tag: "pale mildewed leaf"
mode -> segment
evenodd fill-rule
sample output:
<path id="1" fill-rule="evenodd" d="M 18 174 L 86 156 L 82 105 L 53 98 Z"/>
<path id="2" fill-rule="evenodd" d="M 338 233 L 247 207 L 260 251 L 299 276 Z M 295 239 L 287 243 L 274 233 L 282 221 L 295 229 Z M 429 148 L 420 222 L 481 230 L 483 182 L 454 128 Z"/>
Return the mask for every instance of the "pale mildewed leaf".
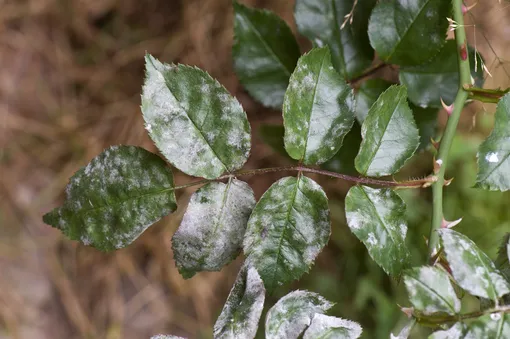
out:
<path id="1" fill-rule="evenodd" d="M 251 145 L 250 126 L 245 112 L 237 100 L 218 82 L 205 72 L 197 68 L 183 65 L 164 64 L 148 54 L 146 60 L 146 75 L 142 97 L 142 111 L 148 133 L 160 151 L 176 168 L 190 175 L 212 179 L 219 177 L 224 172 L 232 172 L 242 167 L 248 158 Z"/>
<path id="2" fill-rule="evenodd" d="M 96 157 L 85 167 L 76 172 L 71 178 L 66 190 L 66 199 L 63 205 L 43 216 L 44 222 L 59 229 L 72 240 L 78 240 L 85 244 L 104 251 L 108 251 L 125 247 L 131 243 L 152 224 L 164 216 L 174 211 L 177 207 L 175 198 L 172 172 L 160 157 L 139 147 L 131 146 L 112 146 Z"/>
<path id="3" fill-rule="evenodd" d="M 268 312 L 266 317 L 265 330 L 266 339 L 293 339 L 298 338 L 301 334 L 310 324 L 316 313 L 323 313 L 330 309 L 334 304 L 317 294 L 312 292 L 298 290 L 290 293 L 279 300 Z"/>
<path id="4" fill-rule="evenodd" d="M 501 98 L 497 106 L 494 128 L 489 137 L 481 144 L 477 155 L 479 168 L 476 183 L 476 187 L 492 190 L 506 191 L 510 189 L 510 127 L 510 93 Z"/>
<path id="5" fill-rule="evenodd" d="M 405 242 L 407 230 L 407 223 L 405 219 L 405 205 L 401 198 L 394 192 L 390 189 L 376 189 L 364 186 L 354 186 L 349 191 L 345 200 L 345 207 L 347 223 L 351 230 L 356 236 L 360 240 L 365 244 L 372 259 L 390 275 L 398 276 L 401 272 L 409 263 L 409 252 Z"/>
<path id="6" fill-rule="evenodd" d="M 260 317 L 262 312 L 265 296 L 265 290 L 263 282 L 255 268 L 245 264 L 241 269 L 221 313 L 214 326 L 214 337 L 224 339 L 247 339 L 254 338 L 256 334 Z"/>
<path id="7" fill-rule="evenodd" d="M 182 221 L 172 239 L 175 261 L 180 272 L 186 279 L 191 277 L 198 271 L 217 271 L 234 259 L 240 252 L 248 219 L 256 202 L 252 189 L 245 182 L 234 179 L 230 179 L 227 184 L 216 182 L 208 183 L 193 194 Z"/>
<path id="8" fill-rule="evenodd" d="M 389 175 L 397 172 L 414 153 L 419 145 L 419 136 L 412 112 L 407 103 L 407 91 L 405 86 L 391 86 L 384 92 L 380 96 L 370 109 L 367 116 L 362 125 L 362 134 L 363 140 L 358 154 L 355 160 L 355 164 L 359 173 L 370 176 L 380 176 Z"/>
<path id="9" fill-rule="evenodd" d="M 331 57 L 328 47 L 314 49 L 300 58 L 296 68 L 290 79 L 290 83 L 285 95 L 283 110 L 285 133 L 284 139 L 286 151 L 294 159 L 301 161 L 305 164 L 320 164 L 328 160 L 337 153 L 342 145 L 342 141 L 353 125 L 354 119 L 354 96 L 351 88 L 336 71 L 331 64 Z"/>
<path id="10" fill-rule="evenodd" d="M 376 2 L 375 0 L 330 0 L 326 1 L 306 0 L 297 0 L 295 6 L 295 19 L 299 31 L 308 38 L 318 47 L 328 45 L 331 51 L 333 64 L 346 80 L 360 75 L 373 61 L 374 52 L 370 45 L 367 32 L 369 15 Z M 342 23 L 353 8 L 355 1 L 356 4 L 350 20 L 342 27 Z"/>
<path id="11" fill-rule="evenodd" d="M 414 309 L 425 315 L 431 315 L 435 313 L 445 313 L 453 315 L 460 312 L 461 303 L 457 296 L 446 272 L 440 269 L 433 267 L 426 266 L 418 268 L 414 268 L 405 272 L 404 281 L 409 295 L 410 301 Z"/>
<path id="12" fill-rule="evenodd" d="M 430 339 L 461 339 L 465 338 L 465 334 L 467 331 L 467 326 L 463 323 L 459 322 L 454 324 L 451 328 L 447 330 L 439 331 L 433 333 L 427 338 Z M 476 338 L 471 338 L 474 339 Z"/>
<path id="13" fill-rule="evenodd" d="M 454 278 L 458 285 L 473 295 L 493 300 L 495 301 L 500 297 L 510 292 L 510 285 L 496 268 L 494 264 L 487 255 L 478 248 L 472 240 L 462 234 L 450 229 L 442 229 L 438 230 L 444 250 Z"/>
<path id="14" fill-rule="evenodd" d="M 244 251 L 247 256 L 247 260 L 252 263 L 259 273 L 265 284 L 266 289 L 271 292 L 276 287 L 285 283 L 301 277 L 303 273 L 307 272 L 318 254 L 327 243 L 331 230 L 328 203 L 326 195 L 320 186 L 311 179 L 304 176 L 282 178 L 271 186 L 259 200 L 250 217 L 244 241 Z"/>
<path id="15" fill-rule="evenodd" d="M 312 320 L 312 322 L 304 334 L 303 339 L 315 339 L 319 338 L 324 339 L 355 339 L 360 337 L 362 332 L 361 326 L 357 323 L 352 321 L 317 313 Z"/>
<path id="16" fill-rule="evenodd" d="M 505 339 L 510 338 L 510 314 L 502 312 L 497 312 L 482 316 L 477 319 L 473 322 L 468 325 L 468 330 L 464 338 L 467 339 L 490 338 L 491 339 Z"/>

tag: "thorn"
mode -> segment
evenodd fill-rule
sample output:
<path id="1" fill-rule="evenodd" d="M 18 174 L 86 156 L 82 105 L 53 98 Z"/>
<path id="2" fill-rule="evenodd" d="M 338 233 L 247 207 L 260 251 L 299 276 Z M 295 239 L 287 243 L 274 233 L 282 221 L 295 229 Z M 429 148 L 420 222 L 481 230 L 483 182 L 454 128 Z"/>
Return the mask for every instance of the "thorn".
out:
<path id="1" fill-rule="evenodd" d="M 452 104 L 448 106 L 443 100 L 444 99 L 440 98 L 441 103 L 443 108 L 444 108 L 448 115 L 451 115 L 453 111 L 454 107 L 454 105 Z"/>
<path id="2" fill-rule="evenodd" d="M 399 306 L 401 311 L 409 318 L 411 318 L 413 316 L 414 308 L 410 307 L 401 307 L 399 304 L 398 307 Z"/>
<path id="3" fill-rule="evenodd" d="M 441 228 L 445 228 L 449 229 L 452 228 L 458 224 L 462 221 L 462 218 L 460 218 L 454 221 L 448 221 L 443 218 L 442 220 L 441 227 Z"/>
<path id="4" fill-rule="evenodd" d="M 422 186 L 422 188 L 426 188 L 432 186 L 433 184 L 433 183 L 437 182 L 438 178 L 435 176 L 429 176 L 424 179 L 426 180 Z"/>
<path id="5" fill-rule="evenodd" d="M 478 2 L 475 3 L 469 6 L 465 6 L 463 3 L 462 7 L 462 13 L 465 14 L 468 12 L 478 4 Z"/>
<path id="6" fill-rule="evenodd" d="M 425 236 L 423 236 L 425 244 L 428 246 L 428 238 Z"/>
<path id="7" fill-rule="evenodd" d="M 430 139 L 431 143 L 436 150 L 437 151 L 439 151 L 440 144 L 439 141 L 437 141 L 432 138 Z"/>
<path id="8" fill-rule="evenodd" d="M 440 159 L 438 159 L 434 161 L 434 169 L 433 167 L 434 174 L 438 174 L 443 163 L 444 162 Z"/>
<path id="9" fill-rule="evenodd" d="M 463 59 L 463 61 L 467 60 L 468 56 L 466 44 L 464 43 L 460 48 L 460 55 L 462 61 Z"/>
<path id="10" fill-rule="evenodd" d="M 444 182 L 443 186 L 449 186 L 454 179 L 455 178 L 450 178 L 452 179 L 445 179 Z"/>

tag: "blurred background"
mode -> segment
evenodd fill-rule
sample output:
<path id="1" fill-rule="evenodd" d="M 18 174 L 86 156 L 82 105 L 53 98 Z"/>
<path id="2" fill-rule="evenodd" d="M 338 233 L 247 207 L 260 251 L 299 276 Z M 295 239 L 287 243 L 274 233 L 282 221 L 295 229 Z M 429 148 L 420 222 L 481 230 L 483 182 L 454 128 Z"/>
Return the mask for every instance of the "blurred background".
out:
<path id="1" fill-rule="evenodd" d="M 198 274 L 186 282 L 178 273 L 172 257 L 170 239 L 179 222 L 193 188 L 177 192 L 180 206 L 177 212 L 153 226 L 128 248 L 112 253 L 103 253 L 64 238 L 59 231 L 43 224 L 40 216 L 62 202 L 64 189 L 70 176 L 108 146 L 118 144 L 140 145 L 153 152 L 155 148 L 145 132 L 139 106 L 143 72 L 143 57 L 146 51 L 165 61 L 196 65 L 207 71 L 239 99 L 248 114 L 253 132 L 252 154 L 246 168 L 285 165 L 288 161 L 263 142 L 259 132 L 261 124 L 281 123 L 281 113 L 263 107 L 250 98 L 237 81 L 232 65 L 233 14 L 230 0 L 0 0 L 0 338 L 147 338 L 160 332 L 193 338 L 210 338 L 213 326 L 240 266 L 242 257 L 219 272 Z M 365 338 L 385 338 L 403 324 L 405 318 L 397 305 L 408 306 L 402 284 L 387 277 L 370 259 L 363 246 L 345 226 L 343 199 L 351 184 L 337 180 L 314 177 L 327 189 L 333 219 L 333 232 L 329 245 L 320 255 L 310 274 L 265 299 L 268 307 L 291 289 L 310 289 L 337 303 L 331 314 L 361 322 Z M 472 190 L 476 172 L 476 149 L 492 128 L 495 105 L 472 104 L 464 113 L 453 148 L 448 176 L 456 178 L 446 190 L 445 213 L 449 220 L 464 218 L 457 229 L 471 237 L 493 258 L 503 234 L 510 230 L 510 194 Z M 487 88 L 510 87 L 510 3 L 493 0 L 480 1 L 467 19 L 469 40 L 482 54 L 492 75 L 486 82 Z M 431 209 L 429 190 L 401 190 L 401 194 L 408 204 L 410 245 L 416 265 L 423 263 Z M 284 18 L 294 31 L 293 0 L 243 0 L 246 5 L 272 10 Z M 432 156 L 429 149 L 407 165 L 402 176 L 422 176 L 431 172 Z M 247 178 L 258 198 L 281 174 Z M 178 185 L 191 179 L 174 171 Z M 299 38 L 303 53 L 310 47 L 305 39 Z M 440 113 L 439 131 L 445 120 L 445 113 Z M 416 338 L 425 337 L 427 330 L 414 333 Z M 470 301 L 464 307 L 476 307 L 476 301 Z"/>

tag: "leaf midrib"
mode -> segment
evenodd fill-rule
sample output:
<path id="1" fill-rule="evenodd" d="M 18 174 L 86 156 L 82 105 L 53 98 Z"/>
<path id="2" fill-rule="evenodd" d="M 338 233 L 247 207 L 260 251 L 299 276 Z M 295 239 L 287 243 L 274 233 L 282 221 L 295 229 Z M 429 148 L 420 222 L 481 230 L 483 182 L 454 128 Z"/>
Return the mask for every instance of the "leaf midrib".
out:
<path id="1" fill-rule="evenodd" d="M 452 314 L 456 314 L 456 312 L 452 305 L 441 295 L 420 280 L 412 276 L 408 276 L 412 279 L 416 281 L 422 285 L 427 290 L 431 292 L 444 302 L 448 307 L 452 313 Z"/>

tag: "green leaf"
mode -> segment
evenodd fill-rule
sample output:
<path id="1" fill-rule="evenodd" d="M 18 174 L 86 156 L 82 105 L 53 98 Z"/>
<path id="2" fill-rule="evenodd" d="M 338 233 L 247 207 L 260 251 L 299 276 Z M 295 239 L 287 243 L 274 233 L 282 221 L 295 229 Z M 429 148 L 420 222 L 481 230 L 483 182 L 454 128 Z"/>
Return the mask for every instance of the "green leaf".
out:
<path id="1" fill-rule="evenodd" d="M 161 158 L 141 148 L 133 146 L 112 146 L 96 157 L 85 167 L 76 172 L 71 178 L 66 190 L 66 199 L 63 205 L 46 214 L 43 218 L 44 222 L 60 230 L 72 240 L 78 240 L 86 245 L 90 245 L 100 250 L 108 251 L 125 247 L 131 243 L 152 224 L 173 211 L 177 208 L 174 191 L 174 186 L 172 172 Z"/>
<path id="2" fill-rule="evenodd" d="M 355 122 L 353 127 L 345 137 L 343 141 L 342 146 L 338 152 L 328 161 L 321 165 L 321 168 L 331 171 L 339 173 L 348 174 L 357 174 L 354 163 L 355 158 L 357 154 L 362 140 L 361 137 L 361 128 L 359 124 Z"/>
<path id="3" fill-rule="evenodd" d="M 385 0 L 378 3 L 372 12 L 370 19 L 368 31 L 370 42 L 380 58 L 387 62 L 404 66 L 418 65 L 427 62 L 437 54 L 445 42 L 448 25 L 446 18 L 450 15 L 451 2 L 442 0 Z"/>
<path id="4" fill-rule="evenodd" d="M 233 49 L 234 66 L 240 81 L 251 95 L 265 106 L 281 109 L 284 95 L 291 74 L 301 53 L 298 45 L 290 29 L 284 21 L 272 12 L 265 10 L 259 10 L 247 7 L 234 1 L 234 10 L 235 14 L 234 29 L 235 35 Z"/>
<path id="5" fill-rule="evenodd" d="M 496 268 L 490 258 L 477 247 L 474 242 L 464 235 L 450 229 L 443 229 L 438 230 L 444 250 L 454 278 L 460 287 L 473 295 L 489 299 L 496 301 L 500 297 L 510 292 L 510 285 Z"/>
<path id="6" fill-rule="evenodd" d="M 282 298 L 268 311 L 265 326 L 265 331 L 266 339 L 284 338 L 291 339 L 298 338 L 301 334 L 308 326 L 316 313 L 323 313 L 330 309 L 334 304 L 330 302 L 318 294 L 311 292 L 298 290 L 290 293 Z"/>
<path id="7" fill-rule="evenodd" d="M 439 331 L 433 333 L 427 338 L 430 339 L 461 339 L 465 338 L 465 335 L 467 331 L 467 326 L 464 324 L 460 322 L 454 324 L 451 328 L 447 330 Z"/>
<path id="8" fill-rule="evenodd" d="M 263 124 L 259 127 L 259 134 L 264 143 L 270 146 L 275 152 L 284 157 L 290 160 L 292 160 L 285 150 L 284 143 L 284 129 L 283 125 Z"/>
<path id="9" fill-rule="evenodd" d="M 404 280 L 410 299 L 411 303 L 415 309 L 425 315 L 431 315 L 435 313 L 446 313 L 452 315 L 460 313 L 461 304 L 458 298 L 446 272 L 440 269 L 433 267 L 425 266 L 418 268 L 414 268 L 405 272 Z"/>
<path id="10" fill-rule="evenodd" d="M 453 103 L 457 92 L 459 88 L 459 75 L 457 46 L 455 40 L 448 40 L 439 53 L 430 61 L 425 64 L 411 67 L 401 67 L 399 74 L 400 82 L 408 88 L 408 95 L 411 102 L 421 107 L 434 107 L 438 108 L 442 107 L 441 102 L 441 97 L 445 103 Z M 481 66 L 482 62 L 479 54 L 477 62 L 478 64 L 477 71 L 475 71 L 475 54 L 473 49 L 469 48 L 469 54 L 471 70 L 471 74 L 475 82 L 476 86 L 483 87 L 483 70 Z"/>
<path id="11" fill-rule="evenodd" d="M 326 195 L 320 186 L 310 178 L 299 176 L 298 178 L 292 177 L 285 177 L 273 184 L 263 195 L 255 207 L 249 220 L 244 242 L 244 251 L 261 276 L 269 292 L 273 291 L 275 287 L 301 277 L 303 273 L 307 272 L 318 254 L 326 244 L 329 238 L 331 230 L 328 203 Z"/>
<path id="12" fill-rule="evenodd" d="M 362 135 L 363 141 L 361 145 L 360 150 L 355 160 L 356 167 L 359 173 L 370 176 L 379 176 L 390 175 L 398 171 L 415 152 L 419 144 L 419 137 L 418 130 L 411 111 L 406 101 L 407 91 L 405 86 L 391 86 L 384 92 L 372 106 L 362 126 Z"/>
<path id="13" fill-rule="evenodd" d="M 479 168 L 475 187 L 492 190 L 506 191 L 510 189 L 510 130 L 508 126 L 510 126 L 510 93 L 504 96 L 499 102 L 496 109 L 494 129 L 487 139 L 481 144 L 477 155 Z"/>
<path id="14" fill-rule="evenodd" d="M 250 150 L 250 127 L 246 114 L 237 100 L 229 94 L 225 88 L 205 72 L 197 68 L 183 65 L 163 64 L 152 56 L 146 55 L 146 76 L 142 97 L 142 110 L 149 135 L 163 155 L 177 168 L 187 174 L 212 179 L 219 177 L 224 172 L 231 172 L 242 167 L 248 158 Z"/>
<path id="15" fill-rule="evenodd" d="M 326 1 L 306 0 L 297 0 L 295 6 L 295 18 L 298 29 L 301 33 L 313 41 L 316 46 L 320 47 L 328 45 L 332 54 L 333 65 L 342 74 L 345 79 L 350 79 L 359 75 L 372 63 L 374 52 L 370 45 L 367 32 L 369 16 L 376 0 L 358 0 L 352 18 L 352 23 L 347 23 L 343 29 L 340 27 L 351 10 L 355 0 L 330 0 Z"/>
<path id="16" fill-rule="evenodd" d="M 376 78 L 374 79 L 369 79 L 363 82 L 359 88 L 356 97 L 356 117 L 359 123 L 362 124 L 368 114 L 369 110 L 383 92 L 389 88 L 393 84 L 385 80 Z"/>
<path id="17" fill-rule="evenodd" d="M 510 338 L 510 314 L 501 312 L 502 313 L 493 313 L 480 317 L 475 321 L 468 326 L 468 331 L 464 338 L 480 338 L 501 339 L 505 339 Z"/>
<path id="18" fill-rule="evenodd" d="M 263 282 L 255 268 L 244 265 L 241 269 L 221 313 L 214 326 L 214 338 L 220 338 L 224 339 L 229 338 L 245 338 L 247 339 L 255 337 L 258 327 L 259 320 L 262 312 L 265 296 L 265 291 Z"/>
<path id="19" fill-rule="evenodd" d="M 365 244 L 372 259 L 388 274 L 395 276 L 400 275 L 402 270 L 409 264 L 409 252 L 405 242 L 407 230 L 407 223 L 405 219 L 405 205 L 401 198 L 394 192 L 390 189 L 375 189 L 364 186 L 354 186 L 349 191 L 345 199 L 345 206 L 347 223 L 351 230 L 356 236 L 361 241 Z"/>
<path id="20" fill-rule="evenodd" d="M 355 339 L 360 337 L 362 332 L 361 326 L 355 322 L 317 313 L 314 317 L 311 324 L 305 332 L 303 338 L 304 339 L 315 339 L 319 338 L 324 339 Z"/>
<path id="21" fill-rule="evenodd" d="M 198 271 L 217 271 L 237 257 L 241 250 L 244 234 L 248 220 L 256 202 L 252 189 L 245 182 L 230 178 L 229 183 L 213 182 L 207 184 L 194 193 L 191 197 L 190 202 L 180 225 L 172 239 L 174 255 L 179 271 L 186 278 L 190 278 Z"/>
<path id="22" fill-rule="evenodd" d="M 498 252 L 498 256 L 495 262 L 496 266 L 506 278 L 510 283 L 510 233 L 507 233 L 504 237 Z"/>
<path id="23" fill-rule="evenodd" d="M 410 108 L 412 109 L 415 122 L 419 131 L 420 138 L 420 142 L 417 151 L 425 150 L 431 143 L 431 139 L 435 137 L 436 133 L 438 114 L 439 116 L 439 110 L 435 108 L 423 108 L 410 104 Z"/>
<path id="24" fill-rule="evenodd" d="M 354 98 L 352 90 L 334 69 L 331 63 L 331 57 L 328 47 L 314 49 L 300 58 L 296 68 L 290 79 L 289 86 L 285 95 L 283 107 L 283 115 L 285 131 L 284 143 L 287 151 L 291 157 L 308 165 L 314 165 L 322 163 L 330 159 L 340 149 L 343 139 L 352 127 L 354 120 L 354 113 L 352 109 L 354 105 Z"/>

